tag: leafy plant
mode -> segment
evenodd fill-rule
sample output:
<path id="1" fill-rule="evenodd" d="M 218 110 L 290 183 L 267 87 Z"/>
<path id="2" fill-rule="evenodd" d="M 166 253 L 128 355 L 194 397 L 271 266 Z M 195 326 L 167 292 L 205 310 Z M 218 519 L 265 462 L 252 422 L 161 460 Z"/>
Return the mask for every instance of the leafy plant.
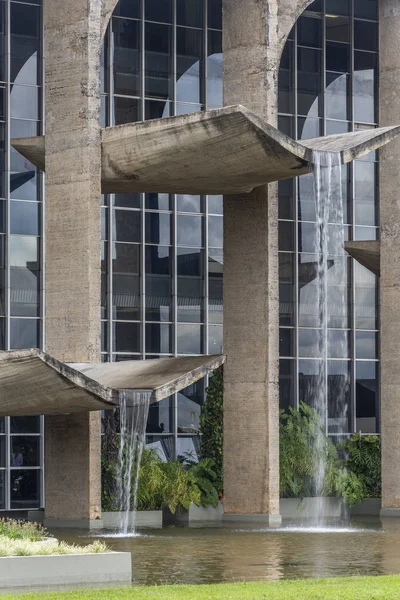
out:
<path id="1" fill-rule="evenodd" d="M 280 488 L 282 497 L 296 497 L 315 496 L 317 488 L 316 483 L 316 475 L 318 463 L 322 460 L 324 468 L 324 478 L 321 495 L 342 497 L 346 503 L 352 506 L 365 498 L 365 486 L 363 481 L 359 476 L 346 462 L 340 459 L 337 448 L 322 430 L 321 421 L 316 411 L 303 402 L 298 409 L 290 408 L 288 414 L 281 410 L 280 431 Z"/>
<path id="2" fill-rule="evenodd" d="M 216 507 L 219 501 L 219 495 L 216 486 L 216 480 L 217 476 L 214 467 L 214 463 L 213 459 L 207 458 L 203 458 L 198 462 L 190 461 L 187 463 L 189 471 L 194 478 L 196 484 L 200 490 L 201 494 L 200 503 L 204 506 L 211 506 Z"/>
<path id="3" fill-rule="evenodd" d="M 364 488 L 364 496 L 367 498 L 375 498 L 381 496 L 381 448 L 379 436 L 364 436 L 357 434 L 342 444 L 342 448 L 347 456 L 345 464 L 348 469 L 361 481 Z"/>
<path id="4" fill-rule="evenodd" d="M 200 423 L 201 442 L 200 449 L 202 458 L 208 458 L 213 460 L 213 469 L 215 472 L 215 479 L 214 484 L 218 491 L 222 494 L 223 486 L 223 397 L 224 393 L 223 374 L 223 370 L 219 369 L 215 371 L 213 376 L 206 391 L 206 400 L 201 410 Z"/>
<path id="5" fill-rule="evenodd" d="M 44 540 L 48 535 L 47 530 L 41 525 L 37 523 L 5 518 L 6 519 L 0 519 L 0 537 L 6 538 L 9 540 L 26 540 L 31 542 Z"/>

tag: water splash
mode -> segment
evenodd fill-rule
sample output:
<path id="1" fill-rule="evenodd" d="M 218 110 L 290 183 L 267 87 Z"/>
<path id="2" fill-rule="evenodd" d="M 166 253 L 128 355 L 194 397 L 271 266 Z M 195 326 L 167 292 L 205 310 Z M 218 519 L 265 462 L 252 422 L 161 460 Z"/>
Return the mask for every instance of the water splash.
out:
<path id="1" fill-rule="evenodd" d="M 127 390 L 120 392 L 120 443 L 117 466 L 117 497 L 121 515 L 120 526 L 120 534 L 125 536 L 136 534 L 136 519 L 137 497 L 141 461 L 145 440 L 145 435 L 149 409 L 151 392 L 136 392 Z M 130 511 L 134 512 L 130 520 Z"/>
<path id="2" fill-rule="evenodd" d="M 330 383 L 333 387 L 329 396 L 329 412 L 328 408 L 328 357 L 346 358 L 348 354 L 347 340 L 345 332 L 340 332 L 340 328 L 347 328 L 346 315 L 347 308 L 346 287 L 347 276 L 345 262 L 343 258 L 344 238 L 344 224 L 341 171 L 341 153 L 313 151 L 313 171 L 317 218 L 316 223 L 316 249 L 318 253 L 316 291 L 317 295 L 318 355 L 318 372 L 311 390 L 311 402 L 323 425 L 324 431 L 318 430 L 315 443 L 315 450 L 317 461 L 315 476 L 315 494 L 318 499 L 315 520 L 316 525 L 321 526 L 324 521 L 324 503 L 323 498 L 325 475 L 325 433 L 347 433 L 347 393 L 349 386 L 349 378 L 346 364 L 330 363 L 331 371 Z M 329 327 L 339 328 L 339 331 L 328 331 Z M 328 292 L 328 280 L 334 284 Z"/>

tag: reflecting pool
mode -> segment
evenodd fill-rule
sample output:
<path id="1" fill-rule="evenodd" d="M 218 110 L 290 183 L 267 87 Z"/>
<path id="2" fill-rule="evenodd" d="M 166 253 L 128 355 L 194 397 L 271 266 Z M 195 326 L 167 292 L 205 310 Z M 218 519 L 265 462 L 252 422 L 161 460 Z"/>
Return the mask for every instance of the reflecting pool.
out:
<path id="1" fill-rule="evenodd" d="M 132 553 L 133 584 L 175 584 L 190 583 L 194 584 L 242 581 L 273 580 L 297 578 L 310 578 L 400 573 L 400 519 L 387 519 L 383 521 L 354 521 L 349 524 L 337 524 L 321 529 L 305 529 L 294 523 L 285 523 L 280 529 L 267 529 L 256 526 L 227 524 L 220 527 L 168 527 L 161 530 L 142 530 L 140 536 L 128 538 L 102 536 L 110 532 L 90 532 L 59 530 L 52 532 L 60 539 L 82 545 L 92 543 L 94 539 L 103 539 L 111 549 L 118 551 L 128 551 Z"/>

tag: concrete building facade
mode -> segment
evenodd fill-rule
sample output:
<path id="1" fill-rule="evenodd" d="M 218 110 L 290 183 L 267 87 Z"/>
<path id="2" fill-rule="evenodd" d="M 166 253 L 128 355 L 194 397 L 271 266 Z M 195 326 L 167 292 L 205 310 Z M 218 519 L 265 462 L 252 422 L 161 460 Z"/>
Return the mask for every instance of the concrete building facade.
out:
<path id="1" fill-rule="evenodd" d="M 278 410 L 306 399 L 307 383 L 315 374 L 313 286 L 302 280 L 302 266 L 315 258 L 310 224 L 314 221 L 309 177 L 260 188 L 245 196 L 224 199 L 224 254 L 222 258 L 222 197 L 157 194 L 111 194 L 104 196 L 100 211 L 100 126 L 194 112 L 221 105 L 242 104 L 296 139 L 377 126 L 378 0 L 296 1 L 223 0 L 223 25 L 221 3 L 214 0 L 87 2 L 56 3 L 47 0 L 42 21 L 41 6 L 10 1 L 4 3 L 9 40 L 25 33 L 11 31 L 31 10 L 37 14 L 36 47 L 29 31 L 30 52 L 12 74 L 13 50 L 6 69 L 7 127 L 13 124 L 13 94 L 20 83 L 41 96 L 43 80 L 24 81 L 24 64 L 45 50 L 46 111 L 22 124 L 8 138 L 45 132 L 41 123 L 46 122 L 46 201 L 41 203 L 44 177 L 11 150 L 18 167 L 6 177 L 7 226 L 4 237 L 8 250 L 3 349 L 41 346 L 65 362 L 108 361 L 219 352 L 222 346 L 222 273 L 224 268 L 224 351 L 228 357 L 225 369 L 225 513 L 271 516 L 271 522 L 279 514 L 279 469 Z M 35 508 L 46 498 L 47 518 L 87 522 L 100 516 L 100 417 L 94 414 L 86 417 L 46 417 L 46 457 L 52 476 L 46 476 L 46 495 L 42 489 L 43 449 L 35 460 L 36 502 L 21 499 L 20 507 Z M 349 266 L 348 285 L 349 304 L 340 315 L 332 311 L 330 334 L 348 338 L 349 355 L 330 357 L 328 368 L 332 393 L 344 373 L 350 373 L 348 431 L 379 432 L 377 281 L 343 255 Z M 198 413 L 205 389 L 203 382 L 151 409 L 148 442 L 160 444 L 168 457 L 197 447 Z M 377 157 L 373 155 L 344 169 L 348 211 L 348 239 L 375 239 L 378 235 Z M 26 230 L 14 228 L 12 217 L 17 202 L 23 228 L 34 207 L 40 210 L 45 226 L 40 241 L 40 274 L 32 286 L 34 243 L 15 237 Z M 18 508 L 12 492 L 21 470 L 12 465 L 12 421 L 5 419 L 4 509 Z M 69 493 L 77 495 L 78 487 L 85 490 L 81 505 L 69 513 Z M 388 23 L 397 10 L 384 1 L 380 17 Z M 31 280 L 14 287 L 12 278 L 16 267 Z M 334 436 L 337 416 L 328 412 L 327 433 Z M 386 112 L 379 124 L 396 125 L 395 113 Z M 11 192 L 15 173 L 22 184 Z M 43 448 L 37 419 L 37 448 Z M 389 509 L 396 503 L 395 492 L 386 503 Z M 381 73 L 385 73 L 386 60 L 381 51 Z M 14 244 L 16 248 L 16 266 L 11 261 Z M 19 294 L 32 302 L 15 302 Z M 74 450 L 64 457 L 66 445 Z"/>

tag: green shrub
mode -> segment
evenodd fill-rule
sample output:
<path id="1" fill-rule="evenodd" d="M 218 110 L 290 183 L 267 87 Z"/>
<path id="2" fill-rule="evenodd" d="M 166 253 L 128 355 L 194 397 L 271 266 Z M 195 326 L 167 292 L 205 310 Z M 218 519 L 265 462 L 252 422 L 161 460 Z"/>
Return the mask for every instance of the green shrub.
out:
<path id="1" fill-rule="evenodd" d="M 221 494 L 223 490 L 223 397 L 224 393 L 223 374 L 223 370 L 219 369 L 214 372 L 206 392 L 206 400 L 201 410 L 200 423 L 201 442 L 200 449 L 202 458 L 208 458 L 213 460 L 213 469 L 215 472 L 215 478 L 214 485 Z"/>
<path id="2" fill-rule="evenodd" d="M 360 480 L 364 488 L 364 497 L 369 498 L 376 498 L 381 496 L 381 452 L 380 437 L 372 435 L 363 435 L 355 434 L 341 446 L 346 455 L 345 465 Z"/>
<path id="3" fill-rule="evenodd" d="M 292 497 L 301 498 L 316 495 L 316 487 L 315 474 L 317 465 L 320 460 L 324 461 L 325 475 L 322 492 L 323 496 L 332 496 L 341 497 L 350 506 L 362 501 L 365 496 L 365 486 L 363 481 L 355 471 L 351 469 L 345 460 L 341 460 L 336 447 L 323 431 L 320 419 L 316 411 L 302 402 L 298 410 L 290 408 L 288 413 L 281 411 L 280 418 L 280 487 L 281 497 Z"/>
<path id="4" fill-rule="evenodd" d="M 0 536 L 12 540 L 16 540 L 39 541 L 43 540 L 48 536 L 48 532 L 44 527 L 37 523 L 5 518 L 6 519 L 0 519 Z"/>

